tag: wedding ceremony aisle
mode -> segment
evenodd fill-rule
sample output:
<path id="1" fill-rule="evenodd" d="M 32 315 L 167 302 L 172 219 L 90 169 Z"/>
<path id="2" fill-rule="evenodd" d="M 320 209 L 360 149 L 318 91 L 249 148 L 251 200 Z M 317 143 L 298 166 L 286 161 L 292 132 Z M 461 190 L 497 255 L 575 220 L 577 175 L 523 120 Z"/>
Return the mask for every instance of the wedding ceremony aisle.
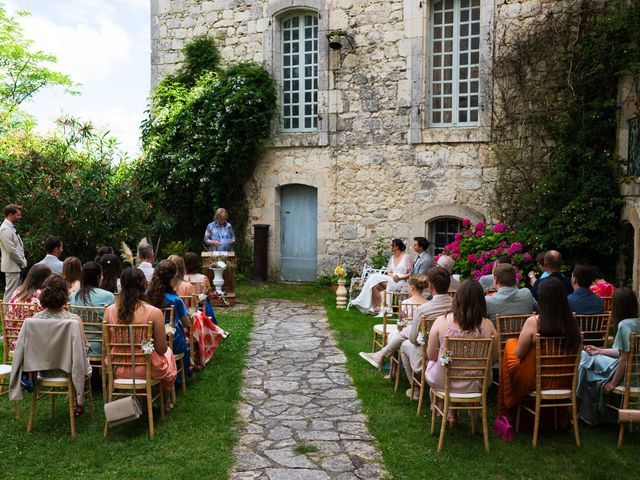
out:
<path id="1" fill-rule="evenodd" d="M 255 325 L 251 336 L 240 404 L 240 440 L 235 449 L 236 463 L 231 478 L 235 480 L 262 479 L 276 480 L 297 479 L 319 480 L 330 479 L 379 479 L 385 475 L 374 439 L 368 431 L 355 388 L 345 366 L 345 356 L 337 347 L 329 326 L 325 311 L 322 307 L 277 300 L 262 300 L 256 305 L 254 316 Z"/>

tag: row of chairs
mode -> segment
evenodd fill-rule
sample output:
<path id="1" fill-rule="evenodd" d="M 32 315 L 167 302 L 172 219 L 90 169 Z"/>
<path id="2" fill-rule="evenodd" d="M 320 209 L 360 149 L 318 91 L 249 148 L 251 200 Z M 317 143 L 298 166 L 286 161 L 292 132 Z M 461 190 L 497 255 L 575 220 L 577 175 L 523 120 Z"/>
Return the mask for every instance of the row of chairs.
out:
<path id="1" fill-rule="evenodd" d="M 472 433 L 475 429 L 475 411 L 481 410 L 485 448 L 489 451 L 488 428 L 486 417 L 486 395 L 491 377 L 491 346 L 494 339 L 458 339 L 445 337 L 444 350 L 451 353 L 452 364 L 457 366 L 446 370 L 446 387 L 444 392 L 433 391 L 434 398 L 442 399 L 443 407 L 435 405 L 432 411 L 431 434 L 435 432 L 437 412 L 445 419 L 450 409 L 470 410 Z M 522 405 L 518 408 L 516 431 L 519 426 L 522 407 L 534 415 L 533 447 L 537 446 L 540 412 L 542 408 L 570 407 L 576 444 L 580 444 L 577 416 L 576 387 L 580 354 L 566 354 L 562 348 L 562 339 L 538 336 L 536 340 L 536 391 L 530 394 L 535 406 Z M 609 404 L 612 409 L 640 408 L 640 336 L 633 336 L 625 384 L 617 387 L 613 393 L 623 397 L 618 405 Z M 395 323 L 403 307 L 406 314 L 412 311 L 410 306 L 400 306 L 406 295 L 388 291 L 385 297 L 383 323 L 374 327 L 373 351 L 386 345 L 387 339 L 398 327 Z M 610 314 L 606 313 L 601 315 L 577 315 L 585 342 L 598 346 L 605 346 L 609 340 Z M 411 393 L 418 392 L 417 416 L 421 415 L 424 396 L 427 389 L 424 372 L 427 364 L 427 347 L 428 335 L 435 319 L 422 315 L 420 329 L 423 333 L 425 341 L 422 347 L 422 370 L 414 373 L 409 380 Z M 523 315 L 497 316 L 496 326 L 498 335 L 499 355 L 501 360 L 507 339 L 518 337 L 529 314 Z M 463 378 L 467 380 L 476 380 L 483 385 L 481 392 L 471 394 L 457 394 L 449 391 L 450 382 Z M 390 357 L 390 376 L 398 390 L 402 360 L 397 353 Z M 551 377 L 556 381 L 563 380 L 572 385 L 572 389 L 546 390 L 542 388 Z M 442 449 L 446 423 L 443 419 L 441 426 L 438 451 Z M 622 444 L 625 425 L 620 423 L 618 447 Z"/>
<path id="2" fill-rule="evenodd" d="M 160 383 L 150 379 L 150 355 L 142 356 L 138 350 L 132 363 L 128 330 L 128 326 L 124 326 L 127 332 L 119 332 L 116 338 L 126 337 L 124 342 L 115 342 L 109 332 L 118 331 L 123 326 L 102 324 L 105 307 L 96 307 L 68 305 L 68 309 L 82 318 L 84 331 L 87 341 L 95 345 L 99 345 L 103 355 L 89 353 L 89 361 L 93 369 L 99 370 L 102 384 L 102 398 L 106 403 L 120 396 L 129 395 L 135 390 L 136 395 L 147 399 L 150 437 L 154 437 L 152 403 L 158 399 L 163 400 L 162 393 L 152 394 L 151 389 Z M 13 347 L 16 343 L 25 318 L 32 316 L 37 310 L 37 305 L 25 303 L 2 303 L 0 310 L 0 324 L 2 328 L 3 350 L 3 361 L 0 365 L 0 396 L 8 393 L 9 380 L 12 369 Z M 56 395 L 66 395 L 69 399 L 69 411 L 71 435 L 75 438 L 75 422 L 73 412 L 73 403 L 74 387 L 69 377 L 49 378 L 37 377 L 35 379 L 27 430 L 31 431 L 35 415 L 37 400 L 49 395 L 51 402 L 51 412 L 53 416 Z M 144 380 L 135 380 L 135 387 L 132 379 L 114 379 L 113 368 L 124 365 L 130 367 L 132 372 L 136 368 L 144 368 L 148 377 Z M 175 326 L 174 307 L 167 307 L 163 310 L 168 320 L 167 337 L 167 344 L 173 346 Z M 186 393 L 186 361 L 184 353 L 175 354 L 183 393 Z M 141 324 L 132 326 L 137 332 L 135 338 L 142 338 L 148 341 L 153 337 L 153 331 L 150 325 Z M 86 381 L 85 395 L 88 401 L 90 414 L 93 419 L 93 403 L 90 381 Z M 193 328 L 190 328 L 188 337 L 192 364 L 195 356 Z M 182 298 L 188 305 L 199 306 L 197 297 L 195 295 Z M 14 402 L 15 417 L 19 419 L 19 403 Z M 173 404 L 177 402 L 174 388 L 171 393 Z M 104 435 L 108 433 L 108 426 L 105 422 Z M 165 411 L 161 408 L 161 419 Z M 111 370 L 106 365 L 112 365 Z M 126 352 L 121 354 L 116 351 Z"/>

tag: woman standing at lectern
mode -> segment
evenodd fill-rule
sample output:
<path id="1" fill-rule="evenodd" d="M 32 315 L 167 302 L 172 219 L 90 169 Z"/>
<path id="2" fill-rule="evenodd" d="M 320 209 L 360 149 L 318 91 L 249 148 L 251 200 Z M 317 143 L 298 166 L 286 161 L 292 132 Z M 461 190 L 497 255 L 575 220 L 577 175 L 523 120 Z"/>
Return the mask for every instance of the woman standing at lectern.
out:
<path id="1" fill-rule="evenodd" d="M 228 216 L 226 209 L 220 208 L 216 210 L 214 217 L 214 221 L 207 225 L 204 237 L 204 243 L 210 252 L 230 251 L 234 250 L 235 235 L 232 226 L 227 222 Z"/>

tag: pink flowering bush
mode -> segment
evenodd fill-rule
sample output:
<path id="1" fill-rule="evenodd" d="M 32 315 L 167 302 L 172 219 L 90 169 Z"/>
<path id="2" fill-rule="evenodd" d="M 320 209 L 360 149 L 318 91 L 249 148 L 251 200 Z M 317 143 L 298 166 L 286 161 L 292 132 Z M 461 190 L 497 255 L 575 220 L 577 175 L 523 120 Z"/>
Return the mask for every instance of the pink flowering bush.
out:
<path id="1" fill-rule="evenodd" d="M 465 231 L 455 234 L 453 242 L 445 246 L 443 254 L 451 256 L 454 260 L 454 272 L 459 274 L 464 278 L 472 278 L 478 280 L 481 276 L 491 274 L 495 260 L 502 255 L 509 255 L 512 259 L 512 263 L 517 269 L 517 277 L 519 284 L 523 286 L 524 273 L 533 266 L 533 256 L 524 250 L 523 244 L 515 240 L 515 232 L 509 232 L 507 226 L 503 223 L 499 223 L 490 228 L 483 221 L 473 225 L 469 219 L 463 219 L 462 225 Z"/>

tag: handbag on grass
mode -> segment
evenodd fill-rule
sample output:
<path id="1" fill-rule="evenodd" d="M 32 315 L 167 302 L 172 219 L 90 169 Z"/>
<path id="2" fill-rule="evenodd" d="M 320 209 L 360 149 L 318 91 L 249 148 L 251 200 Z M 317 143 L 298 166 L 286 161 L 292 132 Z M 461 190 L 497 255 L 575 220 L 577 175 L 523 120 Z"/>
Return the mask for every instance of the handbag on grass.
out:
<path id="1" fill-rule="evenodd" d="M 502 416 L 496 418 L 494 422 L 494 432 L 498 438 L 504 441 L 514 441 L 514 431 L 513 427 L 506 416 Z"/>
<path id="2" fill-rule="evenodd" d="M 133 326 L 129 324 L 129 335 L 131 347 L 131 355 L 133 371 L 133 389 L 134 395 L 129 396 L 105 403 L 104 406 L 105 419 L 110 427 L 126 423 L 131 421 L 136 420 L 142 416 L 142 409 L 139 401 L 135 393 L 135 363 L 133 333 Z"/>

